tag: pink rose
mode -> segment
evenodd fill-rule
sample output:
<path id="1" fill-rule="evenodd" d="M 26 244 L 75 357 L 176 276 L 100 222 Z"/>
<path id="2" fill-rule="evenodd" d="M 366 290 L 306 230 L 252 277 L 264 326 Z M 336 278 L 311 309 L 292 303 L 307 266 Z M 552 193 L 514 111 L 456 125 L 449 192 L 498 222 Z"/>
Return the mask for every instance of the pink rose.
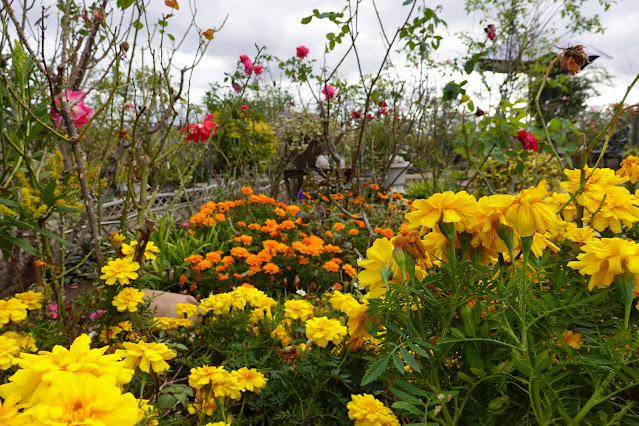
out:
<path id="1" fill-rule="evenodd" d="M 309 51 L 310 50 L 306 47 L 302 45 L 302 46 L 297 47 L 296 56 L 301 59 L 303 59 L 308 55 Z"/>
<path id="2" fill-rule="evenodd" d="M 254 71 L 256 75 L 260 75 L 263 71 L 263 66 L 259 65 L 255 65 L 253 68 L 253 72 Z"/>
<path id="3" fill-rule="evenodd" d="M 325 95 L 326 100 L 332 99 L 335 95 L 336 91 L 334 87 L 329 84 L 326 84 L 324 88 L 322 89 L 321 93 Z"/>
<path id="4" fill-rule="evenodd" d="M 241 105 L 240 107 L 240 111 L 243 111 L 241 112 L 248 110 L 249 108 L 248 106 L 244 104 L 245 105 Z"/>
<path id="5" fill-rule="evenodd" d="M 242 55 L 240 56 L 240 60 L 244 66 L 244 70 L 246 75 L 250 75 L 251 71 L 253 68 L 252 62 L 250 58 L 246 55 Z"/>
<path id="6" fill-rule="evenodd" d="M 351 114 L 351 118 L 354 119 L 359 119 L 361 118 L 361 114 L 359 112 L 355 111 L 354 110 Z"/>
<path id="7" fill-rule="evenodd" d="M 62 99 L 70 103 L 71 105 L 71 115 L 75 127 L 79 128 L 88 123 L 90 116 L 93 114 L 94 110 L 84 104 L 84 100 L 85 92 L 80 92 L 68 91 L 62 95 Z M 62 125 L 62 116 L 53 110 L 50 110 L 51 118 L 58 128 Z M 55 97 L 54 101 L 57 108 L 61 108 L 61 100 Z"/>

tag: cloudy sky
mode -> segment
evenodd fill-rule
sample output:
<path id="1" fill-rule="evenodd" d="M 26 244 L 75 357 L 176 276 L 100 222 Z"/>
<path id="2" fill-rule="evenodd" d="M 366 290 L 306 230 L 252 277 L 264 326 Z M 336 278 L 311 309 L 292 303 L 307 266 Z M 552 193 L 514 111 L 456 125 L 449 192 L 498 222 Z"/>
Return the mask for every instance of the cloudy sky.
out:
<path id="1" fill-rule="evenodd" d="M 309 58 L 315 59 L 318 66 L 325 63 L 330 67 L 338 62 L 347 46 L 341 46 L 329 55 L 324 55 L 327 32 L 336 31 L 336 26 L 326 20 L 315 19 L 308 25 L 301 24 L 302 18 L 310 15 L 315 7 L 321 12 L 342 10 L 346 0 L 179 0 L 180 8 L 170 20 L 167 31 L 178 37 L 188 28 L 192 13 L 199 29 L 217 28 L 225 21 L 224 27 L 215 36 L 193 76 L 191 84 L 191 100 L 198 101 L 213 81 L 223 82 L 225 72 L 235 71 L 240 54 L 246 54 L 253 58 L 257 52 L 256 45 L 265 47 L 268 53 L 284 60 L 294 56 L 296 47 L 303 44 L 310 49 Z M 621 98 L 627 86 L 639 71 L 639 44 L 636 39 L 637 24 L 639 20 L 639 0 L 619 0 L 601 18 L 606 30 L 604 34 L 586 34 L 580 37 L 574 37 L 567 34 L 556 34 L 568 44 L 581 44 L 594 47 L 608 55 L 597 60 L 596 65 L 605 68 L 613 78 L 611 86 L 601 86 L 602 95 L 589 101 L 593 105 L 616 102 Z M 468 15 L 464 9 L 465 0 L 421 0 L 427 7 L 434 8 L 441 4 L 440 17 L 449 25 L 438 32 L 444 37 L 441 47 L 435 54 L 435 59 L 441 61 L 463 57 L 466 51 L 458 36 L 462 33 L 483 41 L 486 37 L 478 14 Z M 385 44 L 371 0 L 361 0 L 362 9 L 359 18 L 359 35 L 357 41 L 363 73 L 377 72 L 385 50 Z M 390 38 L 406 18 L 410 6 L 402 6 L 403 0 L 377 0 L 378 13 Z M 192 29 L 175 57 L 178 64 L 190 64 L 200 39 L 198 32 Z M 351 53 L 340 69 L 340 76 L 356 82 L 358 74 L 354 57 Z M 147 9 L 150 15 L 149 22 L 154 22 L 159 16 L 172 12 L 161 0 L 151 0 Z M 588 15 L 602 11 L 597 0 L 588 0 L 583 12 Z M 455 77 L 450 75 L 441 78 L 441 86 Z M 393 54 L 392 61 L 401 65 L 401 57 Z M 629 99 L 639 99 L 639 87 Z M 40 0 L 46 5 L 52 5 L 54 0 Z"/>
<path id="2" fill-rule="evenodd" d="M 268 2 L 261 0 L 191 0 L 191 7 L 196 9 L 196 22 L 203 29 L 217 27 L 227 18 L 224 28 L 216 34 L 194 76 L 192 90 L 196 97 L 207 89 L 210 82 L 223 80 L 225 73 L 235 69 L 239 54 L 255 55 L 257 45 L 266 47 L 268 52 L 282 59 L 286 59 L 294 55 L 296 46 L 305 45 L 310 49 L 310 58 L 316 59 L 318 64 L 334 65 L 341 57 L 342 49 L 338 49 L 328 56 L 324 57 L 325 33 L 335 30 L 335 25 L 325 20 L 313 20 L 309 25 L 301 25 L 301 19 L 311 14 L 314 8 L 319 8 L 320 12 L 341 10 L 345 2 L 341 0 L 280 0 Z M 607 69 L 613 78 L 612 85 L 601 88 L 602 95 L 590 101 L 591 104 L 610 103 L 620 99 L 628 85 L 639 71 L 639 44 L 636 39 L 636 27 L 639 22 L 639 0 L 621 0 L 602 16 L 602 21 L 606 30 L 604 34 L 586 34 L 580 37 L 572 37 L 566 34 L 557 34 L 571 44 L 583 44 L 594 47 L 610 56 L 597 59 L 596 64 Z M 479 15 L 467 15 L 464 9 L 464 0 L 424 1 L 427 7 L 442 6 L 440 17 L 449 24 L 439 32 L 445 38 L 435 57 L 440 60 L 460 58 L 464 55 L 465 49 L 458 36 L 461 32 L 478 38 L 485 38 Z M 370 1 L 364 0 L 359 26 L 360 32 L 358 42 L 363 72 L 375 72 L 379 66 L 384 50 L 383 37 Z M 379 12 L 389 38 L 405 19 L 408 7 L 402 5 L 402 0 L 376 0 Z M 185 27 L 188 4 L 183 1 L 180 10 L 172 20 L 169 28 L 177 33 Z M 352 54 L 340 70 L 341 77 L 356 79 L 357 74 Z M 187 61 L 190 55 L 189 49 L 197 42 L 194 33 L 193 37 L 180 53 L 180 57 Z M 596 0 L 590 0 L 583 11 L 589 14 L 602 11 Z M 166 8 L 151 6 L 151 13 L 166 13 Z"/>

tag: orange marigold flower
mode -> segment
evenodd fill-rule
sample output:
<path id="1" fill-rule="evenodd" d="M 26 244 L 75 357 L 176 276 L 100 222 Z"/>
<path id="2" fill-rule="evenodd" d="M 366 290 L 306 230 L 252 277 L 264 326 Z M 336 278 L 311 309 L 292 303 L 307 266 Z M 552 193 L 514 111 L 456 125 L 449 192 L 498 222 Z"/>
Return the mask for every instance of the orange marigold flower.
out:
<path id="1" fill-rule="evenodd" d="M 221 213 L 217 213 L 214 217 L 216 221 L 221 222 L 222 222 L 226 220 L 226 216 L 225 215 Z"/>
<path id="2" fill-rule="evenodd" d="M 234 238 L 234 241 L 245 245 L 249 245 L 252 243 L 253 239 L 253 237 L 246 235 L 241 235 L 239 236 Z"/>
<path id="3" fill-rule="evenodd" d="M 326 231 L 325 234 L 328 238 L 333 238 L 334 236 L 332 232 L 330 231 Z"/>
<path id="4" fill-rule="evenodd" d="M 230 254 L 234 257 L 247 258 L 250 254 L 246 248 L 242 247 L 235 247 L 231 249 Z"/>
<path id="5" fill-rule="evenodd" d="M 274 209 L 274 213 L 279 217 L 282 218 L 286 216 L 286 211 L 283 209 L 278 207 Z"/>
<path id="6" fill-rule="evenodd" d="M 193 264 L 196 264 L 202 261 L 203 259 L 204 258 L 200 255 L 196 254 L 192 255 L 191 255 L 184 259 L 187 262 L 189 262 Z"/>
<path id="7" fill-rule="evenodd" d="M 307 265 L 309 263 L 309 259 L 308 258 L 303 256 L 299 256 L 299 257 L 298 261 L 300 265 Z"/>
<path id="8" fill-rule="evenodd" d="M 340 265 L 335 262 L 331 260 L 332 261 L 327 261 L 323 266 L 324 269 L 329 272 L 338 272 L 340 268 L 339 266 Z"/>
<path id="9" fill-rule="evenodd" d="M 239 221 L 236 223 L 238 227 L 247 227 L 247 224 L 246 223 L 242 221 Z"/>
<path id="10" fill-rule="evenodd" d="M 333 229 L 338 232 L 342 230 L 346 227 L 346 225 L 340 222 L 336 222 L 333 226 Z"/>
<path id="11" fill-rule="evenodd" d="M 352 278 L 354 278 L 357 273 L 356 269 L 351 265 L 347 263 L 342 266 L 342 270 Z"/>
<path id="12" fill-rule="evenodd" d="M 214 265 L 210 261 L 205 259 L 200 262 L 193 268 L 195 272 L 200 272 L 207 269 L 211 268 Z"/>
<path id="13" fill-rule="evenodd" d="M 570 347 L 574 349 L 580 349 L 583 342 L 583 336 L 579 333 L 574 332 L 571 330 L 565 330 L 562 334 L 563 338 Z M 557 346 L 561 346 L 561 342 L 557 342 Z"/>
<path id="14" fill-rule="evenodd" d="M 185 275 L 181 275 L 179 278 L 179 283 L 182 287 L 183 286 L 187 283 L 187 277 Z"/>
<path id="15" fill-rule="evenodd" d="M 229 276 L 225 274 L 219 273 L 218 274 L 216 278 L 219 281 L 228 280 L 229 278 Z"/>
<path id="16" fill-rule="evenodd" d="M 370 188 L 376 191 L 380 189 L 380 187 L 376 184 L 372 184 L 371 183 Z"/>
<path id="17" fill-rule="evenodd" d="M 355 229 L 351 229 L 347 232 L 351 235 L 354 236 L 359 234 L 359 230 L 354 228 Z"/>
<path id="18" fill-rule="evenodd" d="M 278 273 L 280 269 L 278 266 L 273 263 L 269 262 L 264 265 L 263 265 L 262 269 L 264 272 L 272 275 Z"/>
<path id="19" fill-rule="evenodd" d="M 221 254 L 224 252 L 218 251 L 214 252 L 210 252 L 206 254 L 206 259 L 214 264 L 219 262 L 221 259 Z"/>
<path id="20" fill-rule="evenodd" d="M 252 223 L 248 225 L 248 228 L 252 230 L 258 230 L 262 227 L 258 224 L 256 223 Z"/>
<path id="21" fill-rule="evenodd" d="M 253 192 L 252 188 L 248 187 L 243 187 L 239 190 L 245 195 L 249 195 L 253 194 Z"/>

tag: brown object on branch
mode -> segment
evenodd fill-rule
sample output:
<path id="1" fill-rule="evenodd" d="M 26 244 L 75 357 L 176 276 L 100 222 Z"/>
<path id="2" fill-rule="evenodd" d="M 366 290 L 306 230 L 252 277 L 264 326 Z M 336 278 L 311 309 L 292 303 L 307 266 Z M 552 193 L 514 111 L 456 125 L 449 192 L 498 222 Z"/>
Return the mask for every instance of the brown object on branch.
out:
<path id="1" fill-rule="evenodd" d="M 571 75 L 575 75 L 581 68 L 585 64 L 590 62 L 587 54 L 585 53 L 583 45 L 576 45 L 563 49 L 563 54 L 560 65 L 562 69 L 565 69 L 570 72 Z"/>

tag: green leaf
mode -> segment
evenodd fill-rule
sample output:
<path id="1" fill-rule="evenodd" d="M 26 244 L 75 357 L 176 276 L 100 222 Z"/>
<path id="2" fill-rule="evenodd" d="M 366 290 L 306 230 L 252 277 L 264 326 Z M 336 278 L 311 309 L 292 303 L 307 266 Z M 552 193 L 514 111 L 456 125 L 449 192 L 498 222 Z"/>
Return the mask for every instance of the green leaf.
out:
<path id="1" fill-rule="evenodd" d="M 55 240 L 68 247 L 73 247 L 74 245 L 73 243 L 69 241 L 64 239 L 58 235 L 47 230 L 36 227 L 33 228 L 34 231 L 43 235 L 49 238 L 51 238 Z"/>
<path id="2" fill-rule="evenodd" d="M 405 374 L 404 364 L 401 358 L 394 352 L 392 354 L 393 365 L 394 364 L 396 369 L 403 375 Z"/>
<path id="3" fill-rule="evenodd" d="M 429 354 L 424 350 L 415 344 L 411 342 L 408 342 L 407 345 L 415 352 L 421 356 L 425 357 L 429 357 Z"/>
<path id="4" fill-rule="evenodd" d="M 139 20 L 137 21 L 136 21 L 132 24 L 133 26 L 136 30 L 140 30 L 144 28 L 144 26 Z"/>
<path id="5" fill-rule="evenodd" d="M 307 16 L 309 17 L 306 17 L 301 20 L 301 24 L 305 25 L 311 22 L 311 21 L 313 17 L 311 16 Z"/>
<path id="6" fill-rule="evenodd" d="M 414 0 L 406 0 L 401 4 L 404 6 L 408 5 L 412 3 L 413 3 Z"/>
<path id="7" fill-rule="evenodd" d="M 423 410 L 419 410 L 418 408 L 411 404 L 407 402 L 403 401 L 396 401 L 392 406 L 393 408 L 406 410 L 407 411 L 415 415 L 422 415 L 424 414 Z"/>
<path id="8" fill-rule="evenodd" d="M 423 404 L 423 402 L 419 399 L 405 391 L 396 388 L 390 387 L 390 391 L 394 394 L 401 400 L 409 402 L 415 404 Z"/>
<path id="9" fill-rule="evenodd" d="M 120 9 L 124 10 L 131 6 L 134 2 L 134 0 L 117 0 L 117 7 L 122 8 Z"/>
<path id="10" fill-rule="evenodd" d="M 379 359 L 372 364 L 370 366 L 366 372 L 361 382 L 361 386 L 371 383 L 382 375 L 385 371 L 387 366 L 390 359 L 390 355 L 387 355 Z"/>
<path id="11" fill-rule="evenodd" d="M 412 395 L 416 395 L 427 398 L 430 398 L 432 394 L 426 391 L 408 383 L 402 380 L 396 380 L 394 384 L 394 386 L 400 387 L 404 390 Z"/>
<path id="12" fill-rule="evenodd" d="M 34 256 L 40 257 L 40 253 L 32 246 L 23 240 L 8 236 L 9 235 L 0 235 L 0 238 L 4 239 L 15 246 L 22 248 L 26 252 Z"/>
<path id="13" fill-rule="evenodd" d="M 421 369 L 419 365 L 415 359 L 404 347 L 400 348 L 400 353 L 404 362 L 405 362 L 414 370 L 419 373 L 421 373 Z"/>

